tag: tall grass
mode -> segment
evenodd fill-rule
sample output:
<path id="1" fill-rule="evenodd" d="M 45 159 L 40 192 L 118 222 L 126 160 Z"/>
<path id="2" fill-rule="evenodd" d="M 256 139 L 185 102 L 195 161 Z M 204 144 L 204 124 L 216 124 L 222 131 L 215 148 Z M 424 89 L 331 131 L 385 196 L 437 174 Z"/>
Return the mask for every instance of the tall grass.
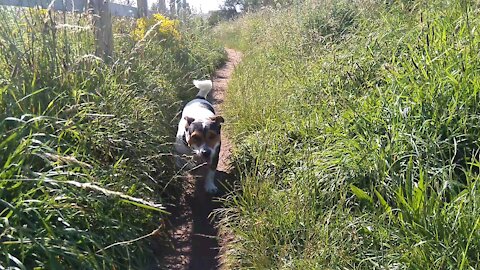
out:
<path id="1" fill-rule="evenodd" d="M 322 1 L 310 2 L 281 10 L 267 9 L 217 27 L 217 36 L 227 44 L 244 50 L 244 60 L 236 70 L 226 98 L 226 114 L 232 123 L 229 127 L 237 141 L 236 164 L 241 174 L 241 182 L 236 192 L 226 199 L 222 225 L 232 231 L 236 239 L 230 244 L 226 259 L 231 268 L 276 269 L 476 269 L 480 267 L 479 186 L 479 123 L 478 50 L 480 43 L 476 30 L 480 24 L 478 4 L 467 1 L 434 1 L 377 3 L 369 1 Z"/>
<path id="2" fill-rule="evenodd" d="M 170 152 L 174 131 L 174 118 L 182 103 L 182 98 L 194 95 L 189 83 L 192 78 L 208 76 L 223 58 L 223 49 L 204 37 L 207 30 L 200 24 L 183 24 L 180 31 L 182 39 L 172 43 L 156 36 L 155 32 L 138 42 L 132 38 L 135 21 L 120 19 L 115 20 L 115 53 L 111 66 L 94 56 L 93 34 L 89 16 L 65 14 L 35 9 L 5 9 L 0 10 L 0 227 L 0 268 L 31 269 L 144 269 L 155 261 L 150 246 L 150 240 L 161 241 L 163 231 L 164 203 L 173 200 L 180 187 L 170 161 Z"/>

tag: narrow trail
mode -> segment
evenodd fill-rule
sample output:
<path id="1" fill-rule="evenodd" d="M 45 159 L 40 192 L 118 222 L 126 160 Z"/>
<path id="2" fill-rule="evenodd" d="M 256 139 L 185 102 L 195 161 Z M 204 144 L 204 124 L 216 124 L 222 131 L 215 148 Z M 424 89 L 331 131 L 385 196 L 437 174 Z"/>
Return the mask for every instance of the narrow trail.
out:
<path id="1" fill-rule="evenodd" d="M 202 270 L 219 269 L 218 256 L 220 247 L 218 242 L 222 243 L 222 239 L 218 239 L 217 232 L 209 214 L 216 208 L 220 206 L 212 198 L 223 195 L 225 191 L 223 187 L 228 186 L 231 180 L 230 173 L 229 157 L 231 150 L 231 143 L 222 131 L 222 143 L 219 161 L 216 176 L 216 184 L 220 191 L 213 196 L 206 193 L 203 187 L 204 177 L 197 177 L 192 174 L 184 179 L 185 191 L 182 195 L 177 205 L 173 208 L 169 209 L 172 214 L 170 219 L 171 227 L 169 231 L 172 244 L 173 245 L 164 258 L 160 269 L 179 270 L 191 269 L 192 270 Z M 241 53 L 227 48 L 228 59 L 225 65 L 216 72 L 213 79 L 213 90 L 209 98 L 213 104 L 218 115 L 222 115 L 222 106 L 227 88 L 228 82 L 235 67 L 241 61 Z M 198 174 L 203 173 L 200 169 Z"/>

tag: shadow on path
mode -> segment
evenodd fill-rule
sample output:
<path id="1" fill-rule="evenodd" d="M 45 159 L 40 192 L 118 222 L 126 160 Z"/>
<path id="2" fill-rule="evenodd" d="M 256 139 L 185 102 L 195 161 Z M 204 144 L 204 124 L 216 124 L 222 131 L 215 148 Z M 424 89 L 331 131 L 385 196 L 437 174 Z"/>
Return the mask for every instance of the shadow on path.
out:
<path id="1" fill-rule="evenodd" d="M 229 173 L 222 171 L 217 171 L 216 176 L 216 181 L 219 188 L 219 192 L 213 196 L 205 192 L 203 185 L 204 181 L 203 177 L 195 177 L 193 174 L 186 177 L 185 181 L 188 186 L 178 205 L 166 210 L 172 213 L 169 226 L 171 232 L 172 247 L 167 251 L 158 254 L 165 258 L 159 269 L 170 269 L 174 270 L 178 269 L 207 270 L 218 269 L 218 263 L 219 245 L 217 237 L 217 230 L 214 225 L 213 217 L 211 215 L 212 211 L 221 206 L 214 197 L 222 197 L 227 191 L 225 187 L 231 188 L 234 177 Z M 205 169 L 199 169 L 194 174 L 203 175 Z"/>

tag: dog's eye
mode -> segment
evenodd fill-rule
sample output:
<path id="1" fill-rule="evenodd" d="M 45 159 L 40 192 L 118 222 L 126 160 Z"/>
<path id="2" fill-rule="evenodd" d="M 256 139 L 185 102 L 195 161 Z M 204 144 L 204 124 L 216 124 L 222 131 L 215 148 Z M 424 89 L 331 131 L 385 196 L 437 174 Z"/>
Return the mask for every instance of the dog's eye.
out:
<path id="1" fill-rule="evenodd" d="M 190 143 L 193 144 L 199 144 L 201 140 L 201 138 L 199 136 L 195 135 L 193 135 L 190 139 Z"/>
<path id="2" fill-rule="evenodd" d="M 216 139 L 217 135 L 212 133 L 210 133 L 207 138 L 209 139 L 207 140 L 212 140 Z"/>

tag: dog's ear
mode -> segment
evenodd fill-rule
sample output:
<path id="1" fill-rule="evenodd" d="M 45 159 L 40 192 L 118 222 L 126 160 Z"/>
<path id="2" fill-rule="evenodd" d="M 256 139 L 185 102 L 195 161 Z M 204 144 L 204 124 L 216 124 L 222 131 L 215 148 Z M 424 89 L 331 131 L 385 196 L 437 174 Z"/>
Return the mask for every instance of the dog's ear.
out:
<path id="1" fill-rule="evenodd" d="M 187 126 L 189 126 L 195 119 L 191 117 L 187 116 L 184 117 L 184 118 L 187 122 Z"/>
<path id="2" fill-rule="evenodd" d="M 212 116 L 214 117 L 210 117 L 210 120 L 214 121 L 215 123 L 220 124 L 224 123 L 224 118 L 221 116 Z"/>

